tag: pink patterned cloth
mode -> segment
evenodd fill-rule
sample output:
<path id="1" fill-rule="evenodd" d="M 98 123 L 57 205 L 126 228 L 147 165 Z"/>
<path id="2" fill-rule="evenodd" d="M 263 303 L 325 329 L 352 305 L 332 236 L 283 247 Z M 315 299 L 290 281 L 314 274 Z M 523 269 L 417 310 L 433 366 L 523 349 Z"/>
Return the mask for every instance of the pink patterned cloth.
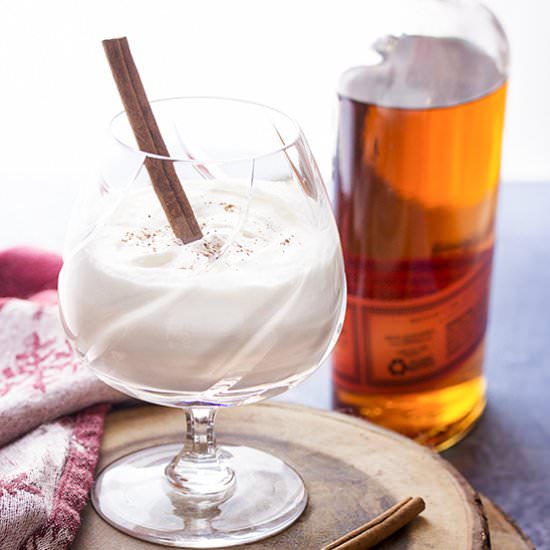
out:
<path id="1" fill-rule="evenodd" d="M 70 546 L 80 522 L 80 512 L 86 502 L 98 457 L 107 403 L 125 398 L 99 381 L 89 369 L 80 365 L 66 340 L 59 318 L 55 288 L 61 260 L 58 256 L 20 247 L 0 253 L 0 549 L 5 550 L 19 549 L 62 550 Z"/>

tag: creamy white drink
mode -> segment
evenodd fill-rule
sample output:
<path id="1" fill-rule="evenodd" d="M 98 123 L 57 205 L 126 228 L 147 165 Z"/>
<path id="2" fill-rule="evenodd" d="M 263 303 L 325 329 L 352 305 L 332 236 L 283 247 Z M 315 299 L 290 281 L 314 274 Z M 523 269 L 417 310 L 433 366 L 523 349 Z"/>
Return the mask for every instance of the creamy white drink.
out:
<path id="1" fill-rule="evenodd" d="M 186 246 L 175 238 L 152 188 L 147 187 L 124 194 L 78 249 L 66 257 L 59 283 L 63 320 L 76 347 L 98 374 L 134 393 L 196 394 L 219 403 L 251 398 L 278 384 L 281 392 L 317 366 L 331 345 L 336 326 L 341 320 L 345 285 L 342 274 L 340 247 L 330 218 L 312 225 L 303 192 L 287 182 L 255 183 L 253 192 L 243 183 L 203 180 L 184 184 L 206 238 Z"/>

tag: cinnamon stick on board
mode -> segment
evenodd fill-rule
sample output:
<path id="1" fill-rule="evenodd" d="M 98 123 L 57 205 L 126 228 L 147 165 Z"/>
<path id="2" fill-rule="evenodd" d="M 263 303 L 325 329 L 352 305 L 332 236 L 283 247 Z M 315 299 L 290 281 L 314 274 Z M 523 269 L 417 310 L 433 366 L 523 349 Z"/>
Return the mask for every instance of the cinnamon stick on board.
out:
<path id="1" fill-rule="evenodd" d="M 148 100 L 138 71 L 133 60 L 126 37 L 103 40 L 103 46 L 120 95 L 140 151 L 166 157 L 170 156 Z M 175 235 L 186 244 L 202 238 L 202 233 L 193 211 L 176 173 L 173 161 L 146 156 L 145 163 L 155 191 Z"/>
<path id="2" fill-rule="evenodd" d="M 419 497 L 409 497 L 390 508 L 377 517 L 333 542 L 323 547 L 321 550 L 365 550 L 373 547 L 393 534 L 411 521 L 425 509 L 425 503 L 423 499 Z"/>

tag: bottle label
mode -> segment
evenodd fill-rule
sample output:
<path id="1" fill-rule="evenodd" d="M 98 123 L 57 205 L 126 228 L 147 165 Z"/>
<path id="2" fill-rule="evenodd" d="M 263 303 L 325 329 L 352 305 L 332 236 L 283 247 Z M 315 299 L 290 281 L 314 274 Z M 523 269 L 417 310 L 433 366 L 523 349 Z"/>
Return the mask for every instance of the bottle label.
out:
<path id="1" fill-rule="evenodd" d="M 476 352 L 483 340 L 486 330 L 492 253 L 488 255 L 463 277 L 441 291 L 419 298 L 389 301 L 368 299 L 348 294 L 348 304 L 343 330 L 335 352 L 333 377 L 336 385 L 345 390 L 361 393 L 373 388 L 386 389 L 410 386 L 448 374 L 461 365 Z"/>

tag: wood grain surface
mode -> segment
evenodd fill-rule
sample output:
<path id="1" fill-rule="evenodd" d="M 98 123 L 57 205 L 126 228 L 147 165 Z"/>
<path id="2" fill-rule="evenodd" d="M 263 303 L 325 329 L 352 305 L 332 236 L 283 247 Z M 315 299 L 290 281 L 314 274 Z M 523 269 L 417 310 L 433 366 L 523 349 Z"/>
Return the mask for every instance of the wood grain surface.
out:
<path id="1" fill-rule="evenodd" d="M 477 494 L 454 469 L 437 455 L 395 434 L 346 416 L 293 405 L 264 404 L 221 411 L 218 429 L 220 443 L 248 444 L 276 454 L 294 466 L 303 476 L 309 491 L 310 501 L 304 515 L 286 531 L 265 541 L 242 547 L 250 550 L 271 549 L 317 549 L 365 522 L 407 495 L 421 496 L 425 499 L 427 508 L 420 518 L 381 545 L 381 549 L 410 550 L 431 549 L 476 550 L 489 548 L 488 528 L 484 510 Z M 146 406 L 114 412 L 109 415 L 102 450 L 100 469 L 130 451 L 161 443 L 181 441 L 183 436 L 183 414 L 177 410 Z M 88 506 L 83 516 L 83 524 L 73 547 L 78 550 L 90 550 L 100 548 L 138 549 L 156 547 L 132 538 L 111 528 Z"/>
<path id="2" fill-rule="evenodd" d="M 535 547 L 531 541 L 502 510 L 486 497 L 482 496 L 482 502 L 484 506 L 488 520 L 491 538 L 491 545 L 494 550 L 535 550 Z"/>

